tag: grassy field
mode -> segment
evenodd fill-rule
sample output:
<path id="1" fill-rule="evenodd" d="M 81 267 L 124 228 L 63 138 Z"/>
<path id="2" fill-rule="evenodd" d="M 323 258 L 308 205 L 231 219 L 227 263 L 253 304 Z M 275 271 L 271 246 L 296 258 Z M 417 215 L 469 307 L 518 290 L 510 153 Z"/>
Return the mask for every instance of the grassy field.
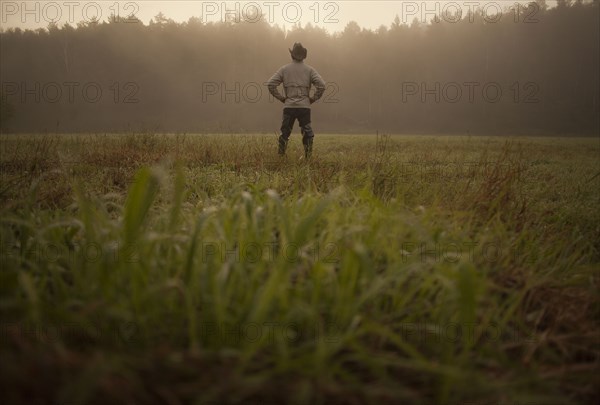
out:
<path id="1" fill-rule="evenodd" d="M 1 135 L 0 140 L 1 344 L 0 396 L 5 404 L 75 404 L 140 403 L 195 404 L 245 403 L 562 404 L 596 403 L 599 385 L 600 144 L 597 138 L 453 137 L 365 135 L 329 135 L 316 137 L 314 159 L 304 161 L 299 135 L 293 135 L 287 159 L 278 159 L 275 135 L 108 135 Z"/>

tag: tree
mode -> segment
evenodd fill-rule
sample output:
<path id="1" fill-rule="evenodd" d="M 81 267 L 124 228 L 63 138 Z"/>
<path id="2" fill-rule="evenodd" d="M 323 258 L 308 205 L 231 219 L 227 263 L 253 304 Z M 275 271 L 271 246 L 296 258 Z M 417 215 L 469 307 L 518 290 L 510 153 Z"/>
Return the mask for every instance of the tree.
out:
<path id="1" fill-rule="evenodd" d="M 0 93 L 0 130 L 6 130 L 9 122 L 10 122 L 14 115 L 14 107 L 7 101 L 7 97 Z"/>

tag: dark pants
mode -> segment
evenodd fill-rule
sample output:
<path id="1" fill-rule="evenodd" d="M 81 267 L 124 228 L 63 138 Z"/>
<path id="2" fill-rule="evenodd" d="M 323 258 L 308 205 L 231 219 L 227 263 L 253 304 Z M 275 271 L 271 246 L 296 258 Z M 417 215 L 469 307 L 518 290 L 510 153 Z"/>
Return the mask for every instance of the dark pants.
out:
<path id="1" fill-rule="evenodd" d="M 312 150 L 312 146 L 314 135 L 311 125 L 311 108 L 284 108 L 281 129 L 281 134 L 279 138 L 279 154 L 283 155 L 285 152 L 288 140 L 291 134 L 295 120 L 298 120 L 301 130 L 303 143 L 306 157 L 310 157 Z"/>

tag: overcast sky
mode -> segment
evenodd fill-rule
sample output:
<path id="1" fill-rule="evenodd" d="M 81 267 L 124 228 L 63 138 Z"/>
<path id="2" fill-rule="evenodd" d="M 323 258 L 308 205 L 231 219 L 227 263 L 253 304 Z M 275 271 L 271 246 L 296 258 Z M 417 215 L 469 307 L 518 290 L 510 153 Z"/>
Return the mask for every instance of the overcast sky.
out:
<path id="1" fill-rule="evenodd" d="M 115 13 L 124 16 L 133 14 L 146 24 L 161 11 L 167 17 L 179 22 L 186 21 L 191 17 L 198 17 L 205 21 L 221 21 L 228 15 L 248 24 L 257 19 L 258 10 L 268 22 L 287 28 L 298 22 L 304 25 L 308 23 L 322 27 L 331 32 L 343 30 L 349 21 L 356 21 L 361 27 L 376 29 L 382 25 L 389 26 L 397 14 L 402 22 L 410 23 L 416 18 L 421 21 L 430 21 L 436 12 L 453 19 L 452 14 L 460 8 L 464 14 L 471 8 L 483 7 L 490 20 L 498 18 L 496 14 L 500 9 L 516 5 L 514 0 L 404 1 L 270 1 L 198 1 L 194 0 L 180 1 L 72 1 L 68 0 L 48 1 L 11 1 L 1 0 L 1 24 L 4 29 L 12 27 L 31 28 L 45 27 L 54 20 L 61 26 L 65 23 L 75 24 L 98 16 L 101 21 L 105 21 L 109 15 Z M 514 20 L 514 14 L 504 13 L 499 17 Z M 547 5 L 555 6 L 556 0 L 548 0 Z M 534 18 L 535 10 L 531 7 L 528 11 Z M 527 1 L 520 1 L 524 6 Z"/>

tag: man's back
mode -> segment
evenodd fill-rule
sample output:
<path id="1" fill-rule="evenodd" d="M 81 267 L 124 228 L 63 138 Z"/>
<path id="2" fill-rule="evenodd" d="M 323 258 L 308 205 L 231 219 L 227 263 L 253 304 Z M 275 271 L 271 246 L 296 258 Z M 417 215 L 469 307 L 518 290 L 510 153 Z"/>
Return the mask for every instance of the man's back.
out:
<path id="1" fill-rule="evenodd" d="M 301 61 L 294 61 L 280 68 L 267 83 L 270 90 L 277 87 L 279 84 L 283 83 L 285 95 L 285 108 L 310 108 L 311 103 L 310 94 L 309 95 L 311 85 L 315 86 L 316 90 L 314 99 L 319 99 L 325 90 L 325 83 L 321 77 L 314 68 Z"/>

